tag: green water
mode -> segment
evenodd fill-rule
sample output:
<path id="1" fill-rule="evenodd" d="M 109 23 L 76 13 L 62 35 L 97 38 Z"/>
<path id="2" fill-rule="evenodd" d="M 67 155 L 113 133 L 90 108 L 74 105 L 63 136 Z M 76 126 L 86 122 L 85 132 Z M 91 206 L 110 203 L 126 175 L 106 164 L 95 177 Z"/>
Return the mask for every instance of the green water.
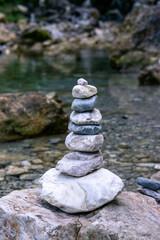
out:
<path id="1" fill-rule="evenodd" d="M 83 50 L 81 53 L 81 60 L 76 62 L 57 62 L 57 60 L 51 58 L 45 58 L 39 59 L 10 56 L 0 60 L 0 93 L 13 93 L 17 92 L 38 91 L 42 91 L 46 92 L 51 91 L 56 91 L 62 94 L 67 92 L 71 92 L 71 87 L 75 84 L 77 79 L 81 77 L 85 78 L 92 84 L 99 86 L 104 86 L 116 84 L 120 85 L 130 83 L 128 84 L 133 84 L 133 81 L 137 83 L 136 74 L 119 74 L 112 71 L 109 65 L 108 57 L 105 52 L 99 51 L 95 51 Z"/>

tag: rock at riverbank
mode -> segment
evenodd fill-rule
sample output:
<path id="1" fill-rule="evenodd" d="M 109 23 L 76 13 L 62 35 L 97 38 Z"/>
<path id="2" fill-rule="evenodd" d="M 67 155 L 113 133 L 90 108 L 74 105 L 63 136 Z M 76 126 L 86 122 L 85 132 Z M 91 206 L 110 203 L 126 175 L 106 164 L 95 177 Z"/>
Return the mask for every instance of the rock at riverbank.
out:
<path id="1" fill-rule="evenodd" d="M 154 65 L 148 66 L 141 71 L 139 75 L 139 81 L 140 85 L 160 85 L 160 64 L 156 64 Z"/>
<path id="2" fill-rule="evenodd" d="M 150 6 L 145 4 L 135 4 L 134 8 L 128 15 L 123 23 L 119 28 L 119 33 L 116 39 L 113 43 L 111 47 L 111 53 L 110 58 L 112 67 L 116 69 L 139 68 L 149 65 L 157 63 L 160 56 L 160 50 L 159 52 L 160 43 L 159 38 L 160 30 L 160 26 L 158 23 L 160 20 L 160 4 Z"/>
<path id="3" fill-rule="evenodd" d="M 62 106 L 55 93 L 50 93 L 46 95 L 39 92 L 32 92 L 34 93 L 18 94 L 1 94 L 0 97 L 0 141 L 10 141 L 20 139 L 22 138 L 48 134 L 62 133 L 67 130 L 68 118 L 64 111 L 63 112 Z"/>
<path id="4" fill-rule="evenodd" d="M 124 192 L 119 195 L 116 200 L 91 213 L 81 215 L 77 214 L 71 215 L 72 214 L 67 214 L 48 204 L 40 201 L 39 192 L 37 189 L 27 190 L 15 191 L 0 199 L 0 235 L 2 239 L 13 239 L 17 240 L 31 239 L 36 240 L 37 238 L 44 240 L 49 240 L 53 239 L 58 240 L 85 240 L 90 239 L 94 240 L 101 239 L 116 239 L 116 240 L 129 239 L 138 240 L 136 239 L 147 240 L 152 239 L 159 240 L 160 218 L 160 208 L 156 202 L 156 201 L 150 198 L 136 193 L 128 192 Z"/>

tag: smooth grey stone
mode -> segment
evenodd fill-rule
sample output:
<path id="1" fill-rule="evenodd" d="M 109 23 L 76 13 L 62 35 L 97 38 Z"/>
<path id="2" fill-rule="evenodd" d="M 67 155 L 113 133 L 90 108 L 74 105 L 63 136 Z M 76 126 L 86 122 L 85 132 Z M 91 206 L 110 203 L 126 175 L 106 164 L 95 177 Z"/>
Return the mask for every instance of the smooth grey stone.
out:
<path id="1" fill-rule="evenodd" d="M 56 170 L 58 170 L 62 173 L 73 176 L 78 177 L 80 177 L 85 175 L 93 171 L 102 167 L 103 161 L 103 157 L 101 153 L 94 154 L 86 153 L 75 152 L 71 152 L 64 156 L 62 160 L 58 161 L 58 162 L 56 166 Z"/>
<path id="2" fill-rule="evenodd" d="M 71 132 L 73 132 L 77 134 L 86 135 L 91 135 L 98 134 L 101 130 L 101 126 L 99 125 L 77 125 L 71 122 L 70 121 L 68 128 Z"/>
<path id="3" fill-rule="evenodd" d="M 79 135 L 72 132 L 71 133 L 67 135 L 65 142 L 67 148 L 72 151 L 89 152 L 95 152 L 101 150 L 103 145 L 104 139 L 103 135 L 102 134 L 90 135 Z"/>
<path id="4" fill-rule="evenodd" d="M 79 112 L 83 112 L 90 111 L 94 109 L 97 97 L 98 96 L 94 96 L 86 99 L 75 99 L 72 104 L 71 109 L 74 111 Z"/>
<path id="5" fill-rule="evenodd" d="M 82 177 L 74 178 L 76 177 L 66 175 L 61 173 L 54 168 L 52 168 L 45 173 L 41 178 L 40 181 L 42 189 L 41 192 L 41 198 L 64 211 L 70 213 L 74 213 L 91 211 L 113 200 L 122 190 L 124 186 L 123 182 L 118 176 L 106 169 L 102 168 L 87 175 Z"/>
<path id="6" fill-rule="evenodd" d="M 78 125 L 88 125 L 93 124 L 97 125 L 100 124 L 101 120 L 102 120 L 102 116 L 99 110 L 95 108 L 94 107 L 93 111 L 88 112 L 80 113 L 73 111 L 70 116 L 70 121 Z"/>
<path id="7" fill-rule="evenodd" d="M 88 83 L 85 79 L 81 78 L 77 80 L 77 84 L 80 85 L 84 86 L 87 85 L 88 85 Z"/>
<path id="8" fill-rule="evenodd" d="M 78 98 L 83 99 L 88 98 L 97 94 L 97 88 L 91 85 L 86 85 L 84 86 L 80 85 L 76 85 L 72 90 L 72 95 L 74 98 Z"/>
<path id="9" fill-rule="evenodd" d="M 138 184 L 146 188 L 153 190 L 155 190 L 155 191 L 160 189 L 160 182 L 158 181 L 152 180 L 147 178 L 139 177 L 138 177 L 136 181 L 137 183 Z"/>

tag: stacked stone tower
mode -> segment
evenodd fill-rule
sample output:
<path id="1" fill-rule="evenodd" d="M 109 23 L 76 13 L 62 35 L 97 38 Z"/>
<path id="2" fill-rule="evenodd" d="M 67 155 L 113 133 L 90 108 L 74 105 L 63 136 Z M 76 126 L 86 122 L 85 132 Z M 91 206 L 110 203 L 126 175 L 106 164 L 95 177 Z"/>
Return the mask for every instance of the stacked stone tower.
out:
<path id="1" fill-rule="evenodd" d="M 53 205 L 69 213 L 84 212 L 93 210 L 114 199 L 123 189 L 123 183 L 121 179 L 107 169 L 102 168 L 103 158 L 101 151 L 104 140 L 103 136 L 101 133 L 101 127 L 100 123 L 102 118 L 100 111 L 95 107 L 97 96 L 97 88 L 93 86 L 89 85 L 87 81 L 81 78 L 77 81 L 77 85 L 73 88 L 72 93 L 74 100 L 71 107 L 73 111 L 70 116 L 69 130 L 71 131 L 66 138 L 65 144 L 71 152 L 65 155 L 57 164 L 56 168 L 51 169 L 44 174 L 41 179 L 42 188 L 41 197 Z"/>
<path id="2" fill-rule="evenodd" d="M 102 118 L 101 114 L 99 110 L 95 108 L 97 90 L 96 87 L 89 85 L 87 81 L 83 79 L 79 79 L 77 82 L 78 84 L 73 88 L 72 93 L 72 97 L 76 98 L 73 102 L 71 107 L 73 111 L 70 116 L 69 130 L 72 132 L 66 137 L 65 143 L 68 149 L 76 152 L 72 152 L 64 156 L 62 160 L 57 163 L 56 169 L 65 174 L 72 175 L 70 176 L 80 177 L 85 175 L 93 171 L 102 167 L 103 157 L 100 151 L 102 147 L 104 139 L 102 134 L 100 134 L 101 128 L 100 123 Z"/>

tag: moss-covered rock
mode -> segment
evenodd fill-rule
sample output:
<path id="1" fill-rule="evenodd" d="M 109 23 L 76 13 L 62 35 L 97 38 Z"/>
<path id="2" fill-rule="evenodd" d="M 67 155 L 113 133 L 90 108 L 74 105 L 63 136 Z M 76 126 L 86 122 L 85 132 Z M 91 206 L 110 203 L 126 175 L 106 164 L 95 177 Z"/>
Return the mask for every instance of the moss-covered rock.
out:
<path id="1" fill-rule="evenodd" d="M 118 70 L 123 69 L 139 68 L 151 64 L 155 61 L 158 60 L 148 58 L 148 54 L 146 52 L 142 51 L 138 51 L 134 50 L 136 51 L 130 51 L 119 56 L 113 56 L 111 58 L 111 65 L 113 68 Z"/>
<path id="2" fill-rule="evenodd" d="M 0 141 L 9 141 L 28 137 L 32 137 L 44 134 L 44 135 L 51 134 L 62 133 L 67 130 L 68 118 L 63 109 L 61 103 L 58 99 L 54 92 L 46 95 L 39 92 L 32 92 L 34 93 L 18 94 L 4 94 L 0 95 Z"/>
<path id="3" fill-rule="evenodd" d="M 158 24 L 160 21 L 160 6 L 158 5 L 148 6 L 150 5 L 140 5 L 134 7 L 130 14 L 129 13 L 122 25 L 119 28 L 119 34 L 117 35 L 117 39 L 113 43 L 111 47 L 111 52 L 110 57 L 112 65 L 115 68 L 120 69 L 137 66 L 140 68 L 149 64 L 153 64 L 159 59 L 160 55 L 160 24 Z"/>
<path id="4" fill-rule="evenodd" d="M 46 30 L 35 24 L 36 25 L 28 25 L 22 32 L 20 38 L 20 42 L 24 44 L 32 44 L 36 42 L 43 42 L 52 38 L 50 32 Z"/>

